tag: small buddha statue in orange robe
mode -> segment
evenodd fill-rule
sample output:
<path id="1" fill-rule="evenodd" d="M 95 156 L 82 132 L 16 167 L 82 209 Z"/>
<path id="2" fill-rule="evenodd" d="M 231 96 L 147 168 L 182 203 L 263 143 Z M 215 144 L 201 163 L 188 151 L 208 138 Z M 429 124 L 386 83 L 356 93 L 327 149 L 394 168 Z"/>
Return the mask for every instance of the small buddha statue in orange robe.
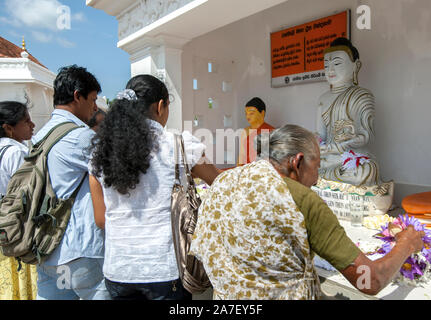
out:
<path id="1" fill-rule="evenodd" d="M 257 135 L 264 134 L 269 134 L 275 128 L 264 121 L 266 111 L 266 107 L 264 102 L 260 98 L 256 97 L 246 103 L 245 108 L 245 114 L 248 122 L 250 126 L 244 129 L 241 138 L 240 148 L 238 160 L 238 165 L 244 165 L 252 162 L 256 159 L 257 155 L 254 144 L 254 139 Z"/>

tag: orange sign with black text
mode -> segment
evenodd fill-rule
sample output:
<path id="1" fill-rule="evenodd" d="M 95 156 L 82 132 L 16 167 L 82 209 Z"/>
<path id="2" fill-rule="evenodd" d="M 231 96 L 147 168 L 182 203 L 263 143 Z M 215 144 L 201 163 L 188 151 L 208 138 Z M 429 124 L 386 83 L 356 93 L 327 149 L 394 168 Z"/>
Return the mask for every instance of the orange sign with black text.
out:
<path id="1" fill-rule="evenodd" d="M 323 59 L 323 52 L 330 44 L 334 40 L 339 37 L 345 37 L 350 39 L 350 9 L 341 13 L 298 26 L 271 33 L 271 54 L 272 76 L 272 87 L 278 87 L 313 81 L 320 81 L 325 80 L 324 64 Z"/>

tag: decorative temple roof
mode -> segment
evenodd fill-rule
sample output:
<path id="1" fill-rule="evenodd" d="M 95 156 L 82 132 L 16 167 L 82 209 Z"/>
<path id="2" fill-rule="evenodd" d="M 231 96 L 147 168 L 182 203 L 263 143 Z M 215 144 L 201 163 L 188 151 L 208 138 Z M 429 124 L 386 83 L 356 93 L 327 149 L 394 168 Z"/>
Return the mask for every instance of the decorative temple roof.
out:
<path id="1" fill-rule="evenodd" d="M 21 48 L 11 42 L 0 36 L 0 58 L 22 58 L 22 57 L 21 53 L 24 51 L 28 53 L 28 52 L 25 48 L 25 43 L 23 40 L 23 48 Z M 38 61 L 35 57 L 30 54 L 28 54 L 28 59 L 29 59 L 35 63 L 47 69 L 43 64 Z"/>

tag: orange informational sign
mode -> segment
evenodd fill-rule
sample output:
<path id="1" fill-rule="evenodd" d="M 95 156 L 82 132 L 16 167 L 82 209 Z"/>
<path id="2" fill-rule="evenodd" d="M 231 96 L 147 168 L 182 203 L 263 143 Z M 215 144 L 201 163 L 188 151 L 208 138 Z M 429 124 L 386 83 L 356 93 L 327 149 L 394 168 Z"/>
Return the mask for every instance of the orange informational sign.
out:
<path id="1" fill-rule="evenodd" d="M 298 26 L 271 33 L 271 54 L 272 76 L 272 87 L 278 87 L 312 81 L 321 81 L 325 79 L 323 52 L 330 44 L 334 40 L 339 37 L 345 37 L 350 39 L 350 9 L 341 13 Z"/>

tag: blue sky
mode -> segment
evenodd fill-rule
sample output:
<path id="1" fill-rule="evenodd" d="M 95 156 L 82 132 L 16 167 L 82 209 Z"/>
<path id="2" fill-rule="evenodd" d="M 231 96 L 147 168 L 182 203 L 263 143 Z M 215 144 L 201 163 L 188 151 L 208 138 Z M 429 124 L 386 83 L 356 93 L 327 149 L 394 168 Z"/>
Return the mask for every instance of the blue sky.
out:
<path id="1" fill-rule="evenodd" d="M 116 19 L 102 11 L 85 5 L 85 0 L 0 0 L 0 35 L 6 39 L 21 47 L 22 36 L 25 36 L 27 50 L 49 69 L 56 73 L 60 67 L 73 64 L 83 66 L 96 76 L 102 87 L 102 96 L 113 99 L 118 91 L 122 90 L 130 77 L 130 68 L 129 55 L 116 46 L 118 40 L 117 33 L 118 24 Z M 70 29 L 68 29 L 67 22 L 62 15 L 68 11 L 57 11 L 60 6 L 67 6 L 70 10 Z"/>

